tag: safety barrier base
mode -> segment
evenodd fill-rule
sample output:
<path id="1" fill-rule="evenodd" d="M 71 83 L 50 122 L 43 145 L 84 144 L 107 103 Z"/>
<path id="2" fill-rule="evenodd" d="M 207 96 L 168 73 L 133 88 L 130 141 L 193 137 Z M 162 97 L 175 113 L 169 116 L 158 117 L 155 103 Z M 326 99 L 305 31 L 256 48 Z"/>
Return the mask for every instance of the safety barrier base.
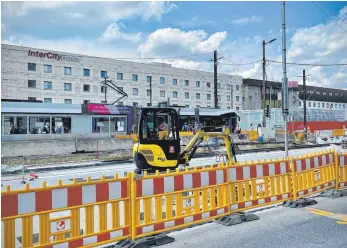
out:
<path id="1" fill-rule="evenodd" d="M 230 226 L 240 224 L 244 222 L 247 222 L 257 220 L 259 219 L 259 216 L 256 215 L 251 213 L 233 213 L 228 216 L 225 216 L 217 218 L 214 222 L 220 224 L 227 226 Z"/>
<path id="2" fill-rule="evenodd" d="M 299 208 L 304 208 L 304 207 L 317 204 L 317 201 L 313 199 L 309 198 L 303 198 L 295 201 L 289 200 L 291 201 L 285 201 L 283 204 L 284 207 Z"/>
<path id="3" fill-rule="evenodd" d="M 157 235 L 149 236 L 137 239 L 138 240 L 133 241 L 130 239 L 122 240 L 115 244 L 116 245 L 107 246 L 107 248 L 148 248 L 154 246 L 159 246 L 170 243 L 175 241 L 175 238 L 167 236 L 166 234 L 159 234 Z"/>
<path id="4" fill-rule="evenodd" d="M 341 197 L 346 196 L 347 196 L 347 189 L 338 190 L 334 189 L 329 189 L 331 190 L 327 190 L 323 192 L 319 195 L 321 197 L 332 198 L 332 199 Z"/>

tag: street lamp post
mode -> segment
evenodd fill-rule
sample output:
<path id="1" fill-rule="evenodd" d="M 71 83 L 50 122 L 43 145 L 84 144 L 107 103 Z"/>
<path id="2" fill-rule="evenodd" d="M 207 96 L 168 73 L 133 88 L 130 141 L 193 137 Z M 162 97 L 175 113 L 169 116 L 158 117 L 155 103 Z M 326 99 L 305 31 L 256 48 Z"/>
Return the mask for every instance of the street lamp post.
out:
<path id="1" fill-rule="evenodd" d="M 266 125 L 266 118 L 265 114 L 266 102 L 266 86 L 265 82 L 266 72 L 265 66 L 266 67 L 265 50 L 265 45 L 273 42 L 278 39 L 273 39 L 267 42 L 266 43 L 264 39 L 262 43 L 263 51 L 263 58 L 262 62 L 263 68 L 263 81 L 262 90 L 263 100 L 262 104 L 263 112 L 263 127 L 267 126 Z"/>

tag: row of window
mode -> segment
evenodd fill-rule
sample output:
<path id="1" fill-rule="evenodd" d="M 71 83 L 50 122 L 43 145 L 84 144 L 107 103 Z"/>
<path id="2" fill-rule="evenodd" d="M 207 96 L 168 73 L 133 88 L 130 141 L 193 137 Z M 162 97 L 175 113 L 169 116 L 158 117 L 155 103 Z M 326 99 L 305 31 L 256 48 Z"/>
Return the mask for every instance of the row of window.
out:
<path id="1" fill-rule="evenodd" d="M 133 95 L 138 95 L 139 93 L 139 92 L 138 88 L 133 88 L 132 90 Z M 160 90 L 160 97 L 166 97 L 166 93 L 164 90 Z M 173 98 L 178 98 L 178 93 L 177 91 L 173 91 L 172 99 Z M 201 98 L 201 93 L 196 93 L 195 95 L 195 99 L 200 100 Z M 190 99 L 190 94 L 189 92 L 186 92 L 184 93 L 185 99 Z M 206 100 L 211 100 L 211 94 L 206 94 Z M 231 96 L 229 95 L 226 96 L 226 101 L 231 101 Z M 150 90 L 148 89 L 147 89 L 147 95 L 149 98 L 150 94 Z M 218 101 L 221 101 L 221 95 L 217 95 Z M 236 101 L 238 102 L 240 101 L 240 97 L 238 96 L 236 96 Z"/>
<path id="2" fill-rule="evenodd" d="M 310 90 L 306 92 L 309 94 L 313 94 L 314 92 L 318 95 L 320 95 L 321 93 L 320 91 L 316 90 Z M 332 95 L 337 96 L 343 96 L 343 95 L 341 92 L 340 94 L 336 92 L 334 94 L 331 92 L 329 92 L 329 96 L 334 96 Z M 323 95 L 327 95 L 327 92 L 322 92 L 322 96 Z"/>
<path id="3" fill-rule="evenodd" d="M 47 73 L 52 73 L 52 65 L 50 65 L 44 64 L 44 72 Z M 34 63 L 28 63 L 28 70 L 31 71 L 36 71 L 36 64 Z M 71 67 L 64 67 L 64 75 L 71 75 L 72 71 Z M 83 69 L 83 76 L 90 77 L 90 69 Z M 139 79 L 138 74 L 132 74 L 132 81 L 137 82 Z M 100 74 L 101 78 L 107 78 L 107 71 L 101 71 Z M 123 73 L 118 72 L 117 75 L 117 80 L 123 80 Z M 166 84 L 166 78 L 164 77 L 160 77 L 160 84 Z M 152 81 L 152 76 L 147 76 L 146 79 L 147 83 L 151 83 Z M 190 84 L 189 80 L 184 80 L 184 87 L 188 87 Z M 197 88 L 201 87 L 201 82 L 196 80 L 195 85 Z M 176 79 L 172 79 L 172 85 L 176 85 L 178 84 L 178 80 Z M 207 88 L 211 88 L 211 82 L 206 82 L 206 86 Z M 232 86 L 231 84 L 227 84 L 227 90 L 231 90 Z M 236 85 L 236 91 L 239 91 L 240 87 L 239 85 Z M 221 87 L 220 83 L 217 83 L 217 88 L 220 89 Z"/>
<path id="4" fill-rule="evenodd" d="M 44 89 L 47 90 L 52 90 L 52 82 L 46 81 L 44 81 Z M 72 84 L 70 83 L 64 83 L 64 91 L 72 91 Z M 28 80 L 28 87 L 31 88 L 36 88 L 36 80 Z M 90 85 L 84 83 L 83 88 L 83 92 L 90 92 Z M 139 89 L 137 88 L 133 88 L 132 90 L 132 94 L 135 95 L 139 95 Z M 166 97 L 165 91 L 161 90 L 160 93 L 160 97 Z M 177 91 L 173 91 L 173 98 L 177 98 L 178 97 L 178 93 Z M 190 98 L 190 94 L 189 92 L 185 92 L 185 99 L 189 99 Z M 104 87 L 106 86 L 101 86 L 101 93 L 103 93 L 108 89 Z M 196 93 L 196 99 L 201 99 L 201 93 Z M 226 101 L 231 101 L 231 97 L 232 96 L 228 95 L 226 97 Z M 207 100 L 211 100 L 211 94 L 207 94 Z M 149 98 L 150 94 L 150 90 L 148 89 L 147 89 L 147 95 Z M 221 97 L 222 96 L 218 95 L 218 100 L 221 101 Z M 236 100 L 238 103 L 239 99 L 239 96 L 236 96 Z M 124 89 L 120 87 L 118 87 L 122 90 Z"/>
<path id="5" fill-rule="evenodd" d="M 311 107 L 316 108 L 316 107 L 318 108 L 322 108 L 339 109 L 345 109 L 345 104 L 339 104 L 335 103 L 335 107 L 334 104 L 330 103 L 326 103 L 322 102 L 322 103 L 319 102 L 315 103 L 317 102 L 312 102 L 308 101 L 308 107 L 311 108 Z M 304 105 L 303 104 L 300 100 L 299 105 L 300 107 Z"/>

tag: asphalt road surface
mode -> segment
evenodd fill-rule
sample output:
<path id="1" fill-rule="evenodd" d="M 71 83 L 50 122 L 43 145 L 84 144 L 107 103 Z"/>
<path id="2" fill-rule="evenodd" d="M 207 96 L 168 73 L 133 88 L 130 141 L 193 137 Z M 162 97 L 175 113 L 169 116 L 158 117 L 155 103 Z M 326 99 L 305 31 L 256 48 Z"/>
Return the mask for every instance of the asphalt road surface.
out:
<path id="1" fill-rule="evenodd" d="M 301 247 L 310 248 L 347 248 L 347 197 L 343 197 L 336 199 L 321 198 L 317 197 L 318 204 L 314 205 L 309 208 L 293 209 L 280 206 L 256 212 L 260 219 L 252 222 L 248 222 L 233 226 L 224 226 L 216 223 L 212 223 L 171 233 L 168 235 L 177 239 L 172 243 L 160 247 L 163 248 L 188 248 L 192 247 L 217 248 L 265 248 L 269 247 L 274 248 L 297 248 Z M 326 211 L 314 211 L 314 209 L 324 210 Z"/>

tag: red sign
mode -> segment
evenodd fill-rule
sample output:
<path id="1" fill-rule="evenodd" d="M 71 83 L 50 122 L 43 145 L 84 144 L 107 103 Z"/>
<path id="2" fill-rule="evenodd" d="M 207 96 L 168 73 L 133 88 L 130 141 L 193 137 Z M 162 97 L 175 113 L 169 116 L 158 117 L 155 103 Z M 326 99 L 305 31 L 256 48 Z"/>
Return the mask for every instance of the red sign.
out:
<path id="1" fill-rule="evenodd" d="M 65 221 L 64 220 L 62 221 L 58 221 L 56 225 L 57 225 L 57 230 L 64 230 L 65 228 Z"/>
<path id="2" fill-rule="evenodd" d="M 298 82 L 296 81 L 288 81 L 288 88 L 297 88 L 298 86 Z"/>

